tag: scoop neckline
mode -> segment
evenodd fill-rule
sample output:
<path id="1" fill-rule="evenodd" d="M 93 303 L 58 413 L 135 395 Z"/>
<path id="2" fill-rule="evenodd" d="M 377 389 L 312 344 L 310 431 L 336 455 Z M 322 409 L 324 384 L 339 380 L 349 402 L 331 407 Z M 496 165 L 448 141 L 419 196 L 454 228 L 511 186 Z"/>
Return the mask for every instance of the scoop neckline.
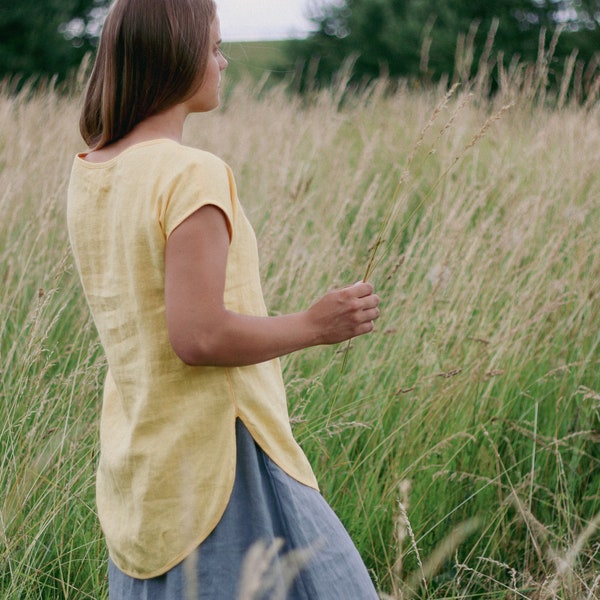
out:
<path id="1" fill-rule="evenodd" d="M 157 138 L 155 139 L 147 140 L 135 143 L 124 149 L 116 155 L 106 161 L 94 162 L 86 160 L 86 157 L 90 152 L 81 152 L 76 155 L 76 159 L 81 164 L 87 167 L 98 168 L 109 166 L 115 163 L 125 155 L 139 148 L 164 143 L 171 143 L 179 145 L 178 141 L 168 138 Z"/>

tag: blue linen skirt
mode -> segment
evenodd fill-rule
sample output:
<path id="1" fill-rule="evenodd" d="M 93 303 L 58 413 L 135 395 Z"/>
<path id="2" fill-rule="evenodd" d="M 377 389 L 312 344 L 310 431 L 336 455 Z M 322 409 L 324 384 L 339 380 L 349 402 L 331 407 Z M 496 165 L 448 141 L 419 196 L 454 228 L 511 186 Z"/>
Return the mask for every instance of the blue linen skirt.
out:
<path id="1" fill-rule="evenodd" d="M 239 418 L 236 423 L 237 447 L 237 467 L 233 492 L 223 517 L 215 529 L 189 557 L 162 576 L 144 580 L 133 578 L 123 573 L 109 560 L 109 600 L 377 600 L 378 596 L 363 561 L 341 522 L 320 494 L 290 477 L 272 462 L 255 442 Z"/>

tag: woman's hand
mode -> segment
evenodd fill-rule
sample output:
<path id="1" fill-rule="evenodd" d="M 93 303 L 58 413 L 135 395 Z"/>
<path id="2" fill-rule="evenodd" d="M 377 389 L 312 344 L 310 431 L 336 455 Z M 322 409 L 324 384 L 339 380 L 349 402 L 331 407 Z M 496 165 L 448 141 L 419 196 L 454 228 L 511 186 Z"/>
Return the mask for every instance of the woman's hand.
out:
<path id="1" fill-rule="evenodd" d="M 318 344 L 334 344 L 351 338 L 369 333 L 374 330 L 374 322 L 379 316 L 379 298 L 374 292 L 374 287 L 370 283 L 360 282 L 353 285 L 339 289 L 332 290 L 311 306 L 306 313 L 308 327 L 314 330 Z"/>

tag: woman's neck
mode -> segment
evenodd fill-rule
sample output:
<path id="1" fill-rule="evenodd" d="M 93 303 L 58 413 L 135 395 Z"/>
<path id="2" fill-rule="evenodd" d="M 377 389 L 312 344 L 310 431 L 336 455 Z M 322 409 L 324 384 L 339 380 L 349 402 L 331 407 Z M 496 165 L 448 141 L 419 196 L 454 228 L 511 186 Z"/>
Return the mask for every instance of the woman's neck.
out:
<path id="1" fill-rule="evenodd" d="M 149 117 L 137 125 L 122 138 L 97 150 L 90 151 L 85 158 L 88 162 L 104 162 L 111 159 L 130 147 L 145 142 L 157 139 L 170 139 L 180 143 L 182 142 L 184 122 L 188 114 L 182 105 L 178 105 L 159 114 Z"/>
<path id="2" fill-rule="evenodd" d="M 130 144 L 135 144 L 145 141 L 164 138 L 174 140 L 181 144 L 183 133 L 183 128 L 187 113 L 181 104 L 156 115 L 147 118 L 132 129 L 122 140 L 130 140 Z"/>

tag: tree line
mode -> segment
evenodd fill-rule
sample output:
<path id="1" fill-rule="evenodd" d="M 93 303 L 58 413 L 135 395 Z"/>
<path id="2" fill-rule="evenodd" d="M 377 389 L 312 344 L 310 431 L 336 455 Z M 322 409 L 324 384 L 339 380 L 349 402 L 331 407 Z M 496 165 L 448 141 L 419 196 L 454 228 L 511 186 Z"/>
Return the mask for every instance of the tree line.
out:
<path id="1" fill-rule="evenodd" d="M 304 76 L 326 85 L 348 58 L 352 56 L 354 77 L 363 81 L 385 75 L 391 78 L 409 78 L 430 81 L 446 76 L 456 77 L 456 68 L 466 68 L 456 57 L 461 52 L 472 52 L 467 69 L 476 69 L 482 54 L 493 52 L 509 62 L 515 58 L 523 62 L 534 62 L 539 59 L 541 45 L 553 39 L 554 73 L 559 77 L 561 60 L 573 57 L 590 72 L 598 68 L 600 52 L 600 0 L 429 0 L 339 0 L 323 4 L 313 19 L 316 30 L 306 39 L 288 46 L 289 59 L 305 65 Z M 1 0 L 0 13 L 0 79 L 17 76 L 23 80 L 39 77 L 64 79 L 80 65 L 85 54 L 94 51 L 103 19 L 109 4 L 108 0 Z"/>
<path id="2" fill-rule="evenodd" d="M 421 82 L 437 81 L 445 77 L 455 80 L 473 77 L 482 57 L 502 61 L 505 68 L 515 61 L 525 65 L 546 58 L 552 63 L 547 65 L 549 76 L 556 83 L 561 79 L 564 66 L 569 60 L 578 64 L 583 78 L 596 74 L 600 66 L 600 0 L 347 0 L 330 5 L 315 19 L 316 31 L 302 44 L 296 45 L 293 51 L 304 64 L 304 79 L 310 78 L 310 84 L 328 82 L 344 61 L 352 57 L 353 78 L 364 82 L 380 76 L 417 80 Z M 498 68 L 492 77 L 498 77 Z"/>
<path id="3" fill-rule="evenodd" d="M 0 0 L 0 79 L 15 78 L 21 81 L 43 78 L 48 79 L 55 77 L 62 81 L 79 66 L 87 52 L 94 52 L 102 22 L 107 10 L 108 0 Z"/>

